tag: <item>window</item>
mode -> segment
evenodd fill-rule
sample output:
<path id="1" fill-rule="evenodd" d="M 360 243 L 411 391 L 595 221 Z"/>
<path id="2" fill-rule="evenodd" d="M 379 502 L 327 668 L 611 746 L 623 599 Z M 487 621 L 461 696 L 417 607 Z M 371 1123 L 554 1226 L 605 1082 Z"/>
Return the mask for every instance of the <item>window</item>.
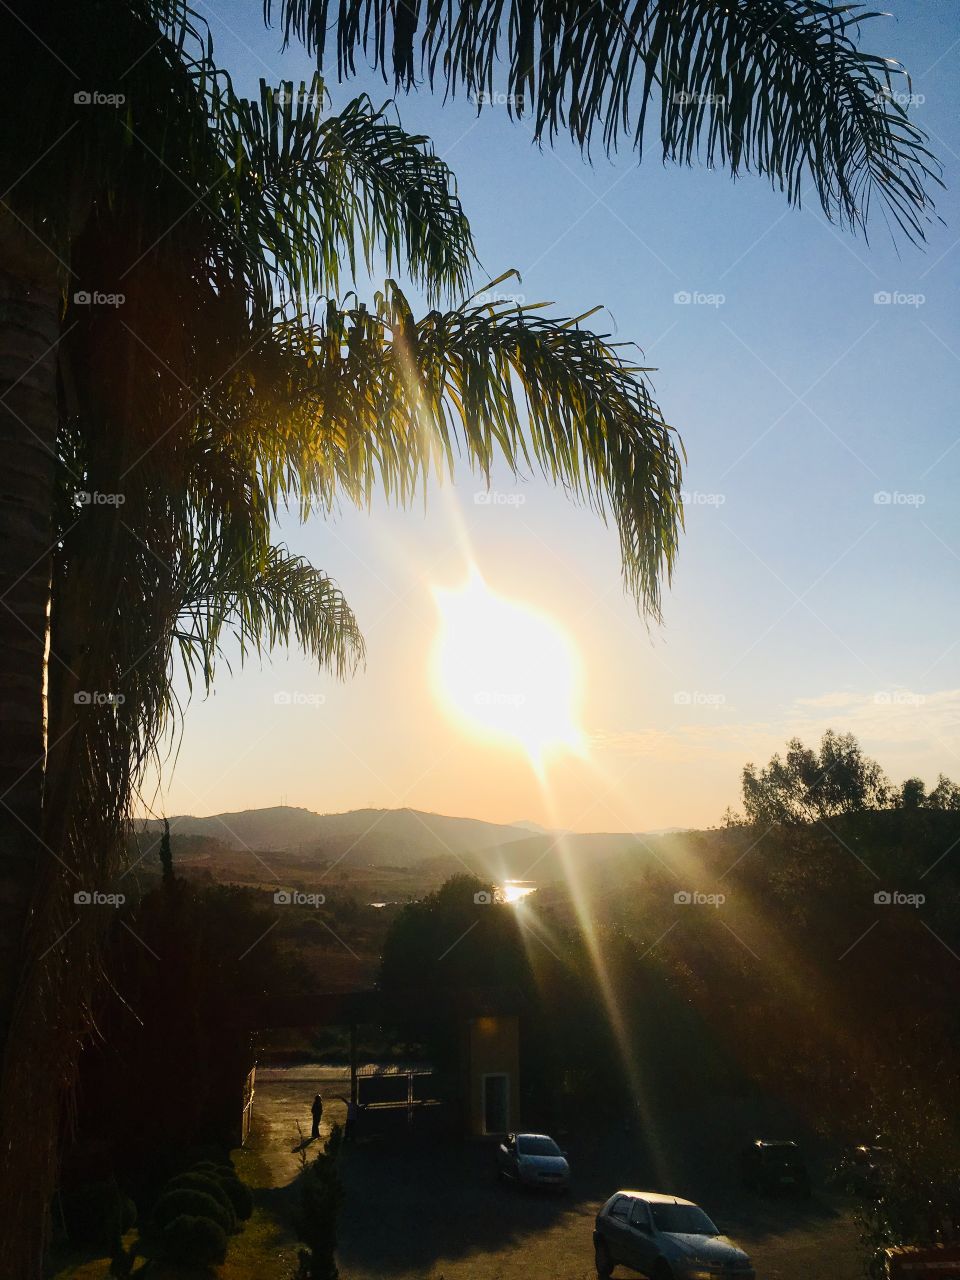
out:
<path id="1" fill-rule="evenodd" d="M 624 1196 L 620 1196 L 615 1200 L 610 1209 L 609 1216 L 617 1218 L 626 1221 L 630 1212 L 631 1202 L 629 1198 Z"/>
<path id="2" fill-rule="evenodd" d="M 630 1225 L 636 1228 L 649 1230 L 650 1224 L 650 1216 L 649 1211 L 645 1203 L 634 1199 L 630 1214 Z"/>

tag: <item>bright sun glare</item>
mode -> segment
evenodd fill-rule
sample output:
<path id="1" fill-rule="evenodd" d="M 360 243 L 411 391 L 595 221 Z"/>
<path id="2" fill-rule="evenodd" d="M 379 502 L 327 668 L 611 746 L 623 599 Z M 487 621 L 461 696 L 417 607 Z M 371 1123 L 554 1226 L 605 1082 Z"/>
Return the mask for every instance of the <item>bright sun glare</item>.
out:
<path id="1" fill-rule="evenodd" d="M 465 584 L 456 590 L 433 588 L 441 619 L 434 656 L 434 680 L 443 705 L 469 728 L 487 739 L 520 744 L 538 771 L 542 771 L 547 753 L 560 747 L 581 754 L 584 742 L 574 714 L 579 682 L 579 660 L 572 642 L 556 623 L 521 604 L 492 593 L 477 569 L 472 566 Z"/>

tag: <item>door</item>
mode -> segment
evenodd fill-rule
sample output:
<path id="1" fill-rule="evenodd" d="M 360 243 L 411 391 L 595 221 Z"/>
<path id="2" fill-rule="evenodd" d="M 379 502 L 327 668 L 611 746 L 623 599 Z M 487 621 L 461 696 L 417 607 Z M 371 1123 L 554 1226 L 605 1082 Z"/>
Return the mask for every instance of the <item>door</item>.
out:
<path id="1" fill-rule="evenodd" d="M 488 1134 L 502 1134 L 509 1130 L 509 1075 L 505 1073 L 483 1075 L 483 1133 Z"/>
<path id="2" fill-rule="evenodd" d="M 654 1230 L 649 1208 L 644 1201 L 634 1200 L 631 1206 L 629 1222 L 629 1244 L 630 1256 L 627 1260 L 629 1266 L 646 1274 L 651 1274 L 657 1258 L 657 1248 L 654 1239 Z"/>

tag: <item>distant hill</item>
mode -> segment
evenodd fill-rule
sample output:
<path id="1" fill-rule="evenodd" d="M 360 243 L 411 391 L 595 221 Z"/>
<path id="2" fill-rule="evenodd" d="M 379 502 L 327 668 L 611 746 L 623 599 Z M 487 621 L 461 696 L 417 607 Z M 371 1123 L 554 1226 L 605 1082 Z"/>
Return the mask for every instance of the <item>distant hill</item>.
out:
<path id="1" fill-rule="evenodd" d="M 529 831 L 522 827 L 435 814 L 411 809 L 364 809 L 335 814 L 320 814 L 304 808 L 283 806 L 200 817 L 182 815 L 170 818 L 171 833 L 176 837 L 202 837 L 215 840 L 229 848 L 262 851 L 279 851 L 312 859 L 339 859 L 348 865 L 407 865 L 429 858 L 448 856 L 454 859 L 529 837 Z M 162 828 L 161 820 L 148 820 L 142 827 L 151 834 Z"/>
<path id="2" fill-rule="evenodd" d="M 583 865 L 638 849 L 641 838 L 631 834 L 588 834 L 548 831 L 532 823 L 500 824 L 409 809 L 366 809 L 323 815 L 304 808 L 283 806 L 200 817 L 182 815 L 169 819 L 178 854 L 194 861 L 218 860 L 215 850 L 284 854 L 284 862 L 335 863 L 342 867 L 411 867 L 429 863 L 448 876 L 467 869 L 499 883 L 508 879 L 535 879 L 542 884 L 563 875 L 566 862 Z M 156 835 L 163 823 L 152 819 L 141 825 L 149 835 Z"/>

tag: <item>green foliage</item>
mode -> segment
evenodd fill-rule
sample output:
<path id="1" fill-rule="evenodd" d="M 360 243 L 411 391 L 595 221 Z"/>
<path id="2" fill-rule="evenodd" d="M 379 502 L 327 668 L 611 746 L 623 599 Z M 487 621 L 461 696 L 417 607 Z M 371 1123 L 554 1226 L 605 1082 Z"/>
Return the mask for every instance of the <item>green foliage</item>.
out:
<path id="1" fill-rule="evenodd" d="M 743 769 L 743 800 L 748 821 L 759 824 L 794 824 L 826 819 L 838 814 L 881 808 L 888 804 L 891 796 L 890 784 L 877 763 L 864 755 L 859 744 L 852 734 L 838 734 L 829 729 L 823 736 L 819 752 L 805 747 L 799 739 L 792 739 L 783 758 L 776 754 L 765 769 L 758 770 L 750 763 Z"/>
<path id="2" fill-rule="evenodd" d="M 236 1229 L 237 1221 L 231 1197 L 226 1191 L 220 1178 L 198 1171 L 193 1171 L 176 1176 L 168 1182 L 159 1203 L 163 1203 L 169 1193 L 182 1190 L 199 1192 L 212 1198 L 217 1202 L 223 1212 L 226 1230 L 232 1232 Z"/>
<path id="3" fill-rule="evenodd" d="M 339 1148 L 339 1138 L 334 1144 L 332 1133 L 327 1149 L 306 1166 L 299 1181 L 299 1211 L 297 1223 L 299 1234 L 308 1249 L 301 1251 L 298 1280 L 337 1280 L 339 1273 L 335 1261 L 338 1217 L 344 1194 L 337 1170 L 335 1150 Z"/>
<path id="4" fill-rule="evenodd" d="M 910 86 L 909 78 L 897 61 L 864 52 L 857 47 L 861 27 L 878 16 L 862 6 L 805 0 L 743 0 L 719 7 L 711 0 L 630 0 L 628 4 L 503 3 L 487 0 L 407 7 L 382 0 L 346 0 L 336 8 L 326 0 L 265 0 L 266 14 L 278 9 L 286 38 L 299 37 L 323 62 L 330 32 L 334 30 L 339 74 L 354 74 L 358 52 L 410 88 L 417 74 L 454 95 L 459 88 L 480 108 L 501 93 L 512 116 L 530 115 L 537 140 L 565 131 L 586 151 L 598 134 L 608 153 L 624 138 L 642 151 L 648 114 L 658 121 L 661 157 L 687 164 L 700 157 L 710 166 L 726 165 L 733 175 L 754 169 L 799 205 L 802 189 L 812 186 L 826 215 L 855 226 L 865 226 L 874 197 L 910 238 L 920 238 L 932 203 L 924 188 L 939 177 L 923 131 L 911 122 L 894 85 Z"/>
<path id="5" fill-rule="evenodd" d="M 246 1221 L 251 1217 L 254 1205 L 251 1189 L 245 1183 L 235 1176 L 221 1178 L 221 1184 L 229 1198 L 238 1221 Z"/>
<path id="6" fill-rule="evenodd" d="M 196 1218 L 206 1218 L 217 1225 L 225 1234 L 229 1234 L 235 1220 L 232 1209 L 225 1209 L 219 1198 L 204 1191 L 193 1189 L 176 1189 L 163 1192 L 153 1209 L 153 1218 L 162 1230 L 178 1216 L 185 1215 Z"/>
<path id="7" fill-rule="evenodd" d="M 204 1267 L 224 1263 L 227 1251 L 227 1235 L 223 1228 L 207 1216 L 192 1216 L 188 1214 L 181 1214 L 167 1223 L 163 1230 L 163 1248 L 165 1256 L 171 1261 L 187 1266 Z"/>

